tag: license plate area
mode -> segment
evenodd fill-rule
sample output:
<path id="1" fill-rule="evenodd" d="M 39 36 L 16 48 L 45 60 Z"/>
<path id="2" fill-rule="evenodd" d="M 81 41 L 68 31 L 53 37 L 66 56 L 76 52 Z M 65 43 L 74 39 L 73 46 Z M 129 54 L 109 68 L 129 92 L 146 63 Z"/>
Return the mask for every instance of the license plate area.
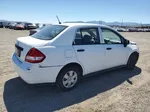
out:
<path id="1" fill-rule="evenodd" d="M 23 48 L 17 45 L 15 45 L 15 51 L 17 56 L 20 57 L 21 55 L 21 51 L 23 51 Z"/>
<path id="2" fill-rule="evenodd" d="M 17 56 L 20 57 L 21 55 L 21 50 L 18 49 L 18 48 L 14 48 L 17 49 L 15 51 Z"/>

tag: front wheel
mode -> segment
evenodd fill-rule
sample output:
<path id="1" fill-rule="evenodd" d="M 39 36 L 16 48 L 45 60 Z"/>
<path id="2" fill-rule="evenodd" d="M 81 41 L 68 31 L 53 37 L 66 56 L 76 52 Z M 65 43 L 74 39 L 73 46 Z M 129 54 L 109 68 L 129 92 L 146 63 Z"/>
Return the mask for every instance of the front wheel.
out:
<path id="1" fill-rule="evenodd" d="M 128 60 L 126 67 L 128 69 L 134 69 L 135 66 L 138 60 L 139 55 L 137 54 L 139 53 L 134 53 L 132 54 L 131 54 Z"/>
<path id="2" fill-rule="evenodd" d="M 74 66 L 75 67 L 67 67 L 62 70 L 59 74 L 56 81 L 57 86 L 61 89 L 65 91 L 69 90 L 75 87 L 79 81 L 80 79 L 81 73 L 79 68 Z"/>

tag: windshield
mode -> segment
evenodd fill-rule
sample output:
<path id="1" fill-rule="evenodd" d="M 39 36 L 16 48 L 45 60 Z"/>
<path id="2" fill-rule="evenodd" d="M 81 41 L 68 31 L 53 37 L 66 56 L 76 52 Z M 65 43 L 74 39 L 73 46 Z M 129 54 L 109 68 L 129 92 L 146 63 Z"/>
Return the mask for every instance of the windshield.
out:
<path id="1" fill-rule="evenodd" d="M 57 25 L 50 25 L 52 26 L 48 26 L 44 28 L 38 32 L 32 35 L 32 37 L 43 40 L 50 40 L 54 38 L 55 37 L 65 29 L 67 28 L 67 26 Z"/>

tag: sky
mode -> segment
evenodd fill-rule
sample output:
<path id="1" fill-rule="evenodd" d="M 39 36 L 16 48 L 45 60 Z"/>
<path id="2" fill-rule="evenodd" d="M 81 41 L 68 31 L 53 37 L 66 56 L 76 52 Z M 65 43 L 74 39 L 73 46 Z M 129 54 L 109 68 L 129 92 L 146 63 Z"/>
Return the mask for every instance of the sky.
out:
<path id="1" fill-rule="evenodd" d="M 58 15 L 61 21 L 61 22 L 70 21 L 100 21 L 98 20 L 109 22 L 119 21 L 120 23 L 123 19 L 123 22 L 131 22 L 146 23 L 150 23 L 150 0 L 0 0 L 0 19 L 16 21 L 27 21 L 31 22 L 50 23 L 58 23 L 57 18 L 56 20 L 56 15 Z"/>

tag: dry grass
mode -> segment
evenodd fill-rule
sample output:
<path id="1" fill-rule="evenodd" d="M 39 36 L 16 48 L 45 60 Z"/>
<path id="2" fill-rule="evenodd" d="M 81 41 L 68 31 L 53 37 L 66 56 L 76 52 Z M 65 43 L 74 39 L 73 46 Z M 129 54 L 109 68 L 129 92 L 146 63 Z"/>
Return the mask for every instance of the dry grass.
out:
<path id="1" fill-rule="evenodd" d="M 132 71 L 128 71 L 124 69 L 117 70 L 92 77 L 89 77 L 82 81 L 77 88 L 71 91 L 67 92 L 60 92 L 56 87 L 49 84 L 33 85 L 29 85 L 25 83 L 18 77 L 16 73 L 13 69 L 11 63 L 11 56 L 14 51 L 14 44 L 17 37 L 24 36 L 28 35 L 28 31 L 17 31 L 6 29 L 0 29 L 0 52 L 1 50 L 0 57 L 0 112 L 6 112 L 4 111 L 15 112 L 24 112 L 22 111 L 31 112 L 42 112 L 40 111 L 47 112 L 54 111 L 67 112 L 65 111 L 72 112 L 90 112 L 92 111 L 99 112 L 149 112 L 150 110 L 150 52 L 149 47 L 150 49 L 150 33 L 122 33 L 124 36 L 133 41 L 136 41 L 140 48 L 140 57 L 136 68 Z"/>

